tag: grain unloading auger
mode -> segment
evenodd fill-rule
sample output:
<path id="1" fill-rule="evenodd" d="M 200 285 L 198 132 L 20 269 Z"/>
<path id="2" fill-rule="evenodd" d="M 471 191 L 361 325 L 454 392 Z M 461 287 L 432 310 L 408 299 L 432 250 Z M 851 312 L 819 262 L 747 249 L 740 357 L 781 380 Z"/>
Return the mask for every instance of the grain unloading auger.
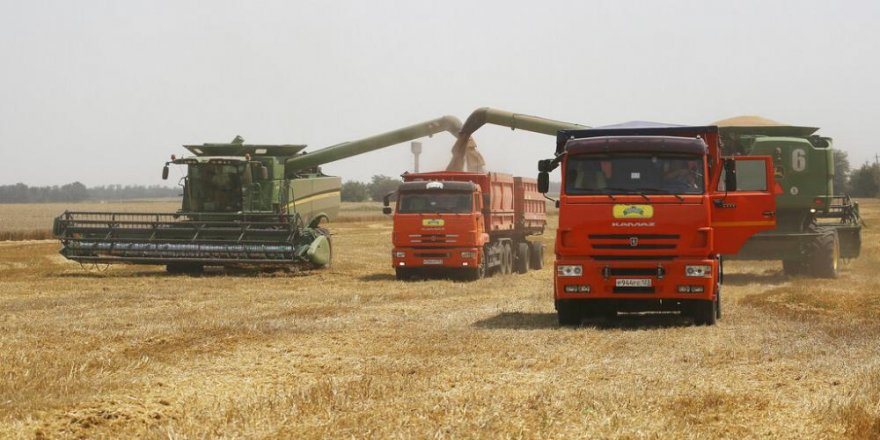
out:
<path id="1" fill-rule="evenodd" d="M 462 171 L 467 163 L 467 171 L 474 172 L 486 172 L 485 162 L 480 154 L 476 149 L 476 145 L 471 136 L 475 132 L 485 124 L 490 124 L 508 127 L 513 130 L 517 129 L 554 136 L 561 130 L 578 129 L 586 129 L 591 127 L 578 124 L 571 123 L 486 107 L 482 107 L 472 112 L 465 122 L 458 134 L 458 138 L 452 150 L 452 158 L 447 167 L 447 171 Z"/>
<path id="2" fill-rule="evenodd" d="M 321 226 L 323 221 L 335 217 L 339 210 L 341 178 L 323 174 L 319 166 L 328 163 L 445 131 L 457 136 L 461 129 L 461 122 L 453 116 L 446 116 L 369 137 L 335 145 L 310 153 L 303 152 L 305 145 L 265 145 L 247 144 L 238 136 L 232 143 L 218 144 L 186 145 L 192 156 L 171 159 L 163 169 L 163 180 L 169 176 L 169 165 L 187 166 L 187 175 L 182 178 L 183 200 L 181 210 L 173 213 L 66 212 L 54 220 L 53 233 L 62 243 L 61 255 L 82 263 L 112 263 L 166 265 L 169 272 L 200 272 L 206 266 L 243 267 L 320 267 L 328 265 L 331 259 L 331 245 L 328 231 Z"/>

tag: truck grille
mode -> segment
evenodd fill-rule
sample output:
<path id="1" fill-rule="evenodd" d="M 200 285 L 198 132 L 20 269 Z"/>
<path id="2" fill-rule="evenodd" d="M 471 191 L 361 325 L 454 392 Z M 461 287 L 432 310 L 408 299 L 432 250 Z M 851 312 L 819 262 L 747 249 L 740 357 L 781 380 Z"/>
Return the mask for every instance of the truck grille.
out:
<path id="1" fill-rule="evenodd" d="M 458 240 L 459 234 L 410 234 L 409 237 L 410 242 L 415 243 L 437 244 L 454 243 Z"/>
<path id="2" fill-rule="evenodd" d="M 671 250 L 676 248 L 680 235 L 674 234 L 589 234 L 588 239 L 592 241 L 591 248 L 599 250 L 631 250 L 635 251 L 646 250 Z"/>
<path id="3" fill-rule="evenodd" d="M 627 244 L 593 244 L 591 248 L 598 249 L 603 249 L 607 250 L 614 249 L 620 249 L 627 250 L 631 249 L 642 250 L 673 249 L 677 246 L 674 244 L 639 244 L 635 246 Z"/>
<path id="4" fill-rule="evenodd" d="M 674 260 L 676 256 L 668 255 L 593 255 L 589 257 L 597 261 L 613 261 L 617 260 L 622 261 L 655 261 L 660 260 L 665 261 Z"/>
<path id="5" fill-rule="evenodd" d="M 419 253 L 415 253 L 416 258 L 417 257 L 424 258 L 449 258 L 451 254 L 447 253 L 427 252 L 423 252 Z"/>

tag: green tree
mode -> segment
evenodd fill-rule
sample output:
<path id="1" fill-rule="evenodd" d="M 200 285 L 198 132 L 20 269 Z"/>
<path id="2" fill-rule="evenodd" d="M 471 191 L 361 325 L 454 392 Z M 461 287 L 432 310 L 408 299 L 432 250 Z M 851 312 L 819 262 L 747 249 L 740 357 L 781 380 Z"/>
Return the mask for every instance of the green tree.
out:
<path id="1" fill-rule="evenodd" d="M 877 197 L 880 193 L 880 166 L 876 163 L 872 164 L 866 163 L 853 172 L 851 178 L 850 182 L 852 189 L 853 195 L 864 197 Z"/>
<path id="2" fill-rule="evenodd" d="M 360 202 L 365 201 L 369 198 L 368 185 L 358 181 L 346 181 L 341 188 L 341 200 L 345 202 Z"/>
<path id="3" fill-rule="evenodd" d="M 850 163 L 848 159 L 848 155 L 844 150 L 835 149 L 833 152 L 834 172 L 833 183 L 834 194 L 845 194 L 851 192 L 850 183 L 850 171 L 851 173 Z"/>
<path id="4" fill-rule="evenodd" d="M 373 175 L 371 182 L 368 186 L 371 199 L 375 201 L 382 201 L 385 195 L 391 192 L 396 191 L 398 187 L 403 181 L 384 175 Z"/>

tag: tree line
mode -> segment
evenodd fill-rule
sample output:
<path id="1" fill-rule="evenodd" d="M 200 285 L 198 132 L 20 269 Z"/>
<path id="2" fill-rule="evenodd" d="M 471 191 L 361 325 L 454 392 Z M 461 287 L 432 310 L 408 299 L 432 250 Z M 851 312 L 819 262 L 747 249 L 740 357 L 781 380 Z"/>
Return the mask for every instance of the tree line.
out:
<path id="1" fill-rule="evenodd" d="M 370 200 L 377 201 L 382 201 L 385 195 L 396 190 L 403 180 L 383 175 L 374 175 L 369 183 L 357 181 L 347 181 L 343 183 L 341 190 L 341 200 L 347 202 L 361 202 Z"/>
<path id="2" fill-rule="evenodd" d="M 866 162 L 857 168 L 852 169 L 846 152 L 841 150 L 834 150 L 834 156 L 835 174 L 833 183 L 834 189 L 836 194 L 849 194 L 858 197 L 876 197 L 880 196 L 880 165 L 876 162 L 872 163 Z"/>
<path id="3" fill-rule="evenodd" d="M 65 185 L 45 186 L 29 186 L 22 183 L 11 185 L 0 185 L 0 203 L 36 203 L 98 201 L 155 198 L 178 197 L 181 189 L 156 185 L 147 186 L 141 185 L 114 185 L 96 186 L 90 188 L 79 182 L 74 182 Z"/>

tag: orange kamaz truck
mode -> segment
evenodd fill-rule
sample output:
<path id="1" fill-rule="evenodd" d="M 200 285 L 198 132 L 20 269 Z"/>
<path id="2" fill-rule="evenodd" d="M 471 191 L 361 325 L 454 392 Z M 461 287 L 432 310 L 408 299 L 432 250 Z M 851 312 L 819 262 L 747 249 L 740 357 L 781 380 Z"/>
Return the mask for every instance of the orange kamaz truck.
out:
<path id="1" fill-rule="evenodd" d="M 713 325 L 721 315 L 720 300 L 722 273 L 721 254 L 735 254 L 748 238 L 757 232 L 775 228 L 775 200 L 771 157 L 764 156 L 720 157 L 718 127 L 669 126 L 647 123 L 631 123 L 615 126 L 584 130 L 563 130 L 558 133 L 555 158 L 539 161 L 538 187 L 543 194 L 548 191 L 550 171 L 561 166 L 561 188 L 559 198 L 559 225 L 555 244 L 554 299 L 560 325 L 578 325 L 583 317 L 616 316 L 617 312 L 678 311 L 691 316 L 697 324 Z"/>
<path id="2" fill-rule="evenodd" d="M 478 279 L 493 273 L 524 273 L 530 269 L 541 269 L 543 259 L 543 248 L 540 242 L 526 240 L 531 235 L 543 234 L 546 223 L 546 206 L 544 198 L 537 190 L 537 182 L 533 179 L 492 172 L 481 173 L 442 171 L 403 174 L 404 181 L 396 192 L 385 196 L 383 213 L 391 215 L 390 199 L 396 195 L 396 207 L 393 218 L 393 238 L 392 263 L 398 279 L 407 279 L 417 276 L 443 276 L 458 275 L 470 279 Z"/>

